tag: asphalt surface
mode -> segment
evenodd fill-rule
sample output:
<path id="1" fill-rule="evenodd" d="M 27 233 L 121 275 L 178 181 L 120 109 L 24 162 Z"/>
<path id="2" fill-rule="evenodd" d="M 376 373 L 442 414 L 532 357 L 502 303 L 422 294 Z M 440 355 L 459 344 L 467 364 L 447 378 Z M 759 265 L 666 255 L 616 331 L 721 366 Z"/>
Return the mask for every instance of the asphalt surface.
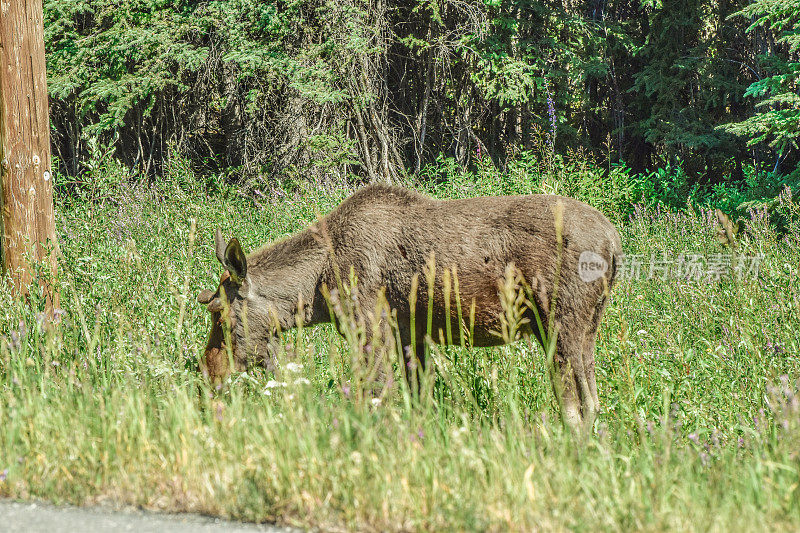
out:
<path id="1" fill-rule="evenodd" d="M 101 507 L 88 507 L 56 506 L 45 503 L 21 503 L 0 499 L 0 533 L 74 533 L 128 532 L 147 533 L 214 533 L 218 532 L 233 533 L 294 533 L 298 530 L 267 525 L 246 524 L 190 514 L 166 514 L 135 510 L 125 510 L 119 511 Z"/>

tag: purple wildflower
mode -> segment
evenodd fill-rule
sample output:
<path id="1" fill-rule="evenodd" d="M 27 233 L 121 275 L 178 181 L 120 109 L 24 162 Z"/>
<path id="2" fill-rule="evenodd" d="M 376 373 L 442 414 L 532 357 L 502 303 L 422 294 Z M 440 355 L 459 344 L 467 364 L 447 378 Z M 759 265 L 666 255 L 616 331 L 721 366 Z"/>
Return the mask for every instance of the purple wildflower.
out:
<path id="1" fill-rule="evenodd" d="M 554 103 L 547 78 L 544 78 L 544 85 L 546 93 L 547 103 L 548 109 L 547 109 L 550 122 L 550 131 L 548 134 L 547 143 L 552 151 L 554 150 L 555 138 L 556 138 L 557 122 Z"/>

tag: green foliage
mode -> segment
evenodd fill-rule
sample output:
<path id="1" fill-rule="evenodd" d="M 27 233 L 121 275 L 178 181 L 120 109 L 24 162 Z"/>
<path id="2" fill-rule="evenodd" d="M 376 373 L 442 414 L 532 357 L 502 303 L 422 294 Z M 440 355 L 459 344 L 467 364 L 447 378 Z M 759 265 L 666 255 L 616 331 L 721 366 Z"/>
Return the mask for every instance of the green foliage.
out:
<path id="1" fill-rule="evenodd" d="M 728 213 L 734 213 L 738 210 L 742 211 L 740 206 L 750 207 L 767 204 L 776 200 L 782 191 L 786 190 L 793 191 L 800 191 L 800 179 L 784 176 L 777 178 L 770 172 L 750 169 L 745 173 L 745 179 L 742 183 L 716 184 L 710 197 L 709 204 L 719 208 Z"/>
<path id="2" fill-rule="evenodd" d="M 56 99 L 70 102 L 78 119 L 90 114 L 97 118 L 83 130 L 88 134 L 95 135 L 112 132 L 127 124 L 132 110 L 137 109 L 139 119 L 152 113 L 159 93 L 187 91 L 192 78 L 207 62 L 208 51 L 193 41 L 203 22 L 197 19 L 191 2 L 168 2 L 149 0 L 123 3 L 95 0 L 68 2 L 61 0 L 47 0 L 44 5 L 50 94 Z"/>
<path id="3" fill-rule="evenodd" d="M 741 2 L 718 4 L 714 2 L 666 0 L 652 17 L 649 37 L 637 54 L 645 65 L 634 76 L 636 93 L 651 109 L 636 126 L 636 130 L 651 144 L 665 146 L 672 157 L 666 162 L 675 163 L 677 157 L 688 160 L 699 154 L 714 160 L 718 151 L 731 152 L 733 139 L 723 131 L 715 129 L 721 117 L 741 106 L 742 94 L 746 86 L 737 75 L 740 70 L 739 64 L 729 56 L 728 41 L 735 36 L 725 19 Z M 716 31 L 719 42 L 707 38 L 708 31 Z"/>
<path id="4" fill-rule="evenodd" d="M 674 210 L 686 208 L 687 202 L 697 204 L 701 190 L 698 185 L 692 185 L 691 181 L 681 166 L 674 166 L 668 165 L 645 175 L 640 175 L 635 178 L 637 192 L 640 200 L 650 207 L 661 205 Z"/>
<path id="5" fill-rule="evenodd" d="M 797 55 L 800 51 L 800 10 L 793 0 L 757 0 L 734 15 L 744 17 L 753 21 L 748 29 L 749 33 L 764 27 L 779 34 L 776 50 L 766 54 L 762 57 L 767 73 L 764 77 L 752 83 L 745 92 L 745 96 L 760 99 L 756 106 L 761 112 L 743 121 L 726 125 L 724 129 L 747 139 L 748 145 L 769 141 L 769 145 L 775 148 L 780 157 L 786 154 L 790 149 L 798 147 L 797 139 L 800 134 L 800 95 L 798 95 L 798 85 L 800 81 L 800 61 L 797 61 Z"/>
<path id="6" fill-rule="evenodd" d="M 798 158 L 786 154 L 796 135 L 796 19 L 791 2 L 681 2 L 513 0 L 451 3 L 422 1 L 368 4 L 346 0 L 168 2 L 139 0 L 121 5 L 110 0 L 47 0 L 44 6 L 55 150 L 64 172 L 72 176 L 87 172 L 83 163 L 92 158 L 92 142 L 113 148 L 113 156 L 136 172 L 162 176 L 173 147 L 189 159 L 198 175 L 219 173 L 276 182 L 291 174 L 316 182 L 358 180 L 404 181 L 407 169 L 418 171 L 444 154 L 466 169 L 484 156 L 504 170 L 518 150 L 534 149 L 537 137 L 551 135 L 552 150 L 564 156 L 582 149 L 599 161 L 625 163 L 637 174 L 680 160 L 692 184 L 706 174 L 716 181 L 728 181 L 729 161 L 758 166 L 777 149 L 787 167 L 794 168 Z M 778 39 L 774 50 L 763 49 L 772 38 Z M 755 117 L 753 98 L 762 98 Z M 752 23 L 731 13 L 755 18 Z"/>

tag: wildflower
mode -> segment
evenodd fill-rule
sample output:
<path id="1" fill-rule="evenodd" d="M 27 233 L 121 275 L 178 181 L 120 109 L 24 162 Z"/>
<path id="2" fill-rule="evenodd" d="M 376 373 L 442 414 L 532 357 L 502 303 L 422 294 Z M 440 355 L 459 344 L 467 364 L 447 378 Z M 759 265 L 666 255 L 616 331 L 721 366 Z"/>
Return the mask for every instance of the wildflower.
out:
<path id="1" fill-rule="evenodd" d="M 302 370 L 303 366 L 304 365 L 300 364 L 294 362 L 290 362 L 286 364 L 286 368 L 289 372 L 296 373 L 300 372 Z"/>
<path id="2" fill-rule="evenodd" d="M 298 378 L 294 381 L 295 386 L 296 385 L 310 385 L 310 381 L 306 378 L 302 377 Z"/>
<path id="3" fill-rule="evenodd" d="M 64 309 L 57 308 L 53 310 L 54 323 L 59 323 L 61 320 L 67 313 Z"/>
<path id="4" fill-rule="evenodd" d="M 688 439 L 692 441 L 693 443 L 698 444 L 699 444 L 699 434 L 696 432 L 694 432 L 689 435 L 688 434 Z"/>
<path id="5" fill-rule="evenodd" d="M 454 438 L 458 438 L 468 432 L 468 431 L 467 427 L 463 426 L 462 426 L 458 428 L 455 428 L 452 430 L 452 434 Z"/>
<path id="6" fill-rule="evenodd" d="M 544 77 L 544 85 L 546 93 L 547 103 L 547 109 L 551 128 L 547 136 L 547 143 L 552 151 L 554 148 L 557 126 L 557 122 L 554 102 L 550 90 L 548 79 Z"/>
<path id="7" fill-rule="evenodd" d="M 351 389 L 349 385 L 350 384 L 344 384 L 342 387 L 342 392 L 346 398 L 349 398 L 350 396 Z"/>
<path id="8" fill-rule="evenodd" d="M 380 398 L 373 398 L 371 401 L 373 407 L 377 407 L 381 405 L 382 402 Z"/>
<path id="9" fill-rule="evenodd" d="M 16 351 L 19 351 L 21 347 L 21 341 L 19 335 L 16 331 L 12 331 L 10 334 L 11 342 L 11 348 Z"/>
<path id="10" fill-rule="evenodd" d="M 0 482 L 4 482 L 7 478 L 7 476 L 9 472 L 9 471 L 7 468 L 0 472 Z"/>
<path id="11" fill-rule="evenodd" d="M 265 386 L 263 393 L 266 396 L 271 396 L 272 394 L 271 389 L 287 386 L 285 382 L 279 382 L 275 380 L 269 380 Z"/>

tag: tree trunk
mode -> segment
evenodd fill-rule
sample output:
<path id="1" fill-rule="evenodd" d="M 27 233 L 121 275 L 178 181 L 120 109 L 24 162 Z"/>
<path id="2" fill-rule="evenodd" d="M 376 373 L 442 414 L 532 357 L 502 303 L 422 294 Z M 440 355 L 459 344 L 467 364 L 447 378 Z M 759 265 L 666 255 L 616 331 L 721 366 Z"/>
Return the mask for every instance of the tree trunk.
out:
<path id="1" fill-rule="evenodd" d="M 50 147 L 49 123 L 43 35 L 43 14 L 41 0 L 5 0 L 0 11 L 0 201 L 2 212 L 2 228 L 0 232 L 3 270 L 9 272 L 17 290 L 26 295 L 34 281 L 44 287 L 49 311 L 58 305 L 55 287 L 56 251 Z M 36 279 L 35 263 L 46 262 L 51 275 L 49 279 Z"/>

